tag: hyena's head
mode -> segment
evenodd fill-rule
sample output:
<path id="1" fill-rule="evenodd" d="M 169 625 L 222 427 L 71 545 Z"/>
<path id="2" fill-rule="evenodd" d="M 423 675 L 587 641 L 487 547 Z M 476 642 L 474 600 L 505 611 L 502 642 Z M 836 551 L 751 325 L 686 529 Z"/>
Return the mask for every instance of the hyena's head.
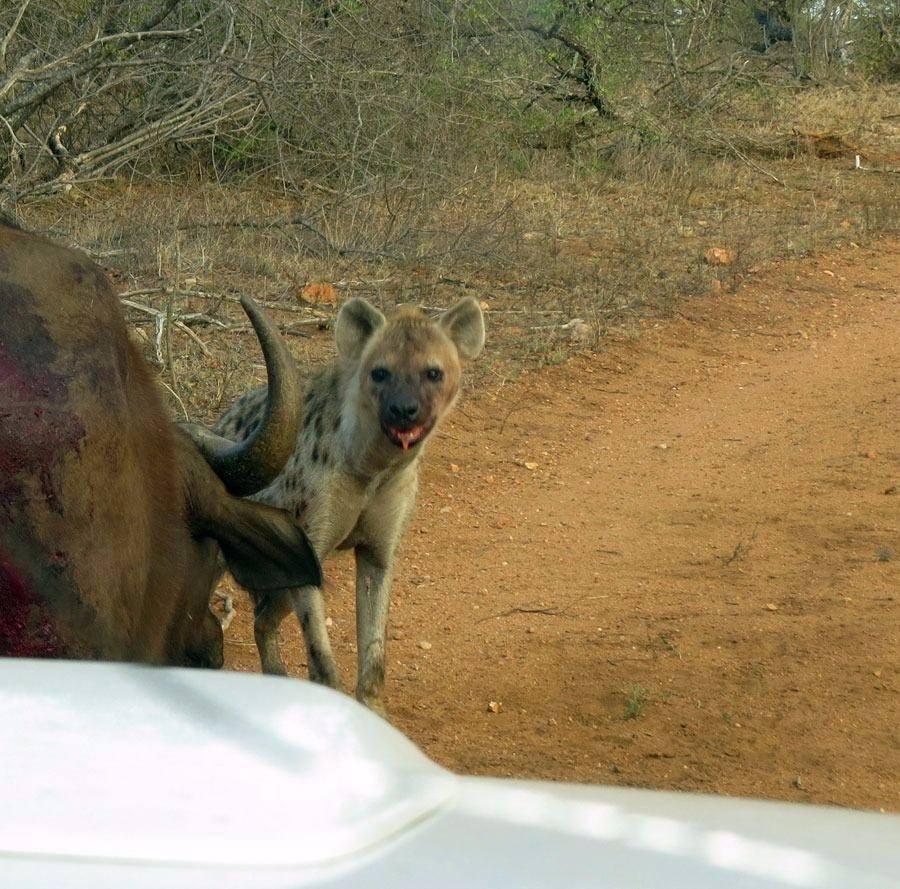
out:
<path id="1" fill-rule="evenodd" d="M 416 307 L 400 307 L 388 318 L 364 299 L 354 298 L 343 304 L 336 322 L 336 340 L 339 353 L 344 361 L 352 364 L 357 383 L 358 410 L 363 421 L 378 425 L 388 441 L 405 452 L 421 444 L 452 406 L 458 394 L 462 362 L 478 357 L 484 345 L 485 333 L 483 314 L 477 301 L 472 298 L 463 299 L 452 308 L 432 320 Z"/>

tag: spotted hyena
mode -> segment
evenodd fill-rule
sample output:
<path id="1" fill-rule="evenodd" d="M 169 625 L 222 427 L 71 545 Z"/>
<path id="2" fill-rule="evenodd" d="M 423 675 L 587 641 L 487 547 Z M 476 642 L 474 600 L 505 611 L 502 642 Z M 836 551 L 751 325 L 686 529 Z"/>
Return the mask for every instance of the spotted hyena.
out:
<path id="1" fill-rule="evenodd" d="M 311 377 L 306 388 L 302 424 L 293 454 L 278 478 L 253 499 L 295 512 L 321 560 L 337 549 L 353 548 L 356 562 L 356 602 L 358 657 L 357 698 L 383 713 L 385 632 L 394 555 L 414 507 L 420 464 L 426 440 L 453 406 L 459 391 L 462 363 L 480 355 L 485 337 L 483 314 L 476 300 L 468 297 L 435 319 L 412 307 L 399 307 L 387 318 L 363 298 L 347 300 L 338 314 L 335 329 L 338 357 Z M 264 673 L 286 673 L 278 648 L 277 627 L 292 608 L 299 617 L 307 649 L 310 679 L 334 687 L 341 687 L 327 632 L 322 589 L 311 586 L 269 593 L 254 592 L 256 640 Z M 216 432 L 237 442 L 252 434 L 262 418 L 267 395 L 264 387 L 243 395 L 218 422 Z"/>

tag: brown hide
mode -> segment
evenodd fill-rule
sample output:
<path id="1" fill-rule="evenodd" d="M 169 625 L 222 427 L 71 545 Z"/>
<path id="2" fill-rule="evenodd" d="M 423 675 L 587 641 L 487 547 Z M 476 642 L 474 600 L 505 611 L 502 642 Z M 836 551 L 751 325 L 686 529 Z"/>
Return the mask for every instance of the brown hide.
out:
<path id="1" fill-rule="evenodd" d="M 286 542 L 274 556 L 278 571 L 264 564 L 260 585 L 308 580 L 320 571 L 301 532 L 274 510 L 261 511 L 228 495 L 191 440 L 171 423 L 147 366 L 130 339 L 116 297 L 102 271 L 82 255 L 0 223 L 0 655 L 98 658 L 174 664 L 221 665 L 223 633 L 208 607 L 209 595 L 220 573 L 218 536 L 243 542 L 247 526 L 258 538 L 275 525 Z"/>

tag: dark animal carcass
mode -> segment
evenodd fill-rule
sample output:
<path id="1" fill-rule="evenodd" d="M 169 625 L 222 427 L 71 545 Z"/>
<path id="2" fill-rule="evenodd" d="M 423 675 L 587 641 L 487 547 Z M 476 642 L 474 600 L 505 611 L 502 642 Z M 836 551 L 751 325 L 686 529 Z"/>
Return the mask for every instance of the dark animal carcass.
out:
<path id="1" fill-rule="evenodd" d="M 111 659 L 163 664 L 221 666 L 223 631 L 209 608 L 209 597 L 221 571 L 221 555 L 242 586 L 267 590 L 321 583 L 320 565 L 303 532 L 287 513 L 239 498 L 271 482 L 292 451 L 297 431 L 299 398 L 294 364 L 277 332 L 249 299 L 243 303 L 262 344 L 271 392 L 264 418 L 250 440 L 238 446 L 198 428 L 180 428 L 170 421 L 149 369 L 129 337 L 117 299 L 103 272 L 85 256 L 0 222 L 0 655 Z M 194 439 L 203 438 L 205 459 Z"/>

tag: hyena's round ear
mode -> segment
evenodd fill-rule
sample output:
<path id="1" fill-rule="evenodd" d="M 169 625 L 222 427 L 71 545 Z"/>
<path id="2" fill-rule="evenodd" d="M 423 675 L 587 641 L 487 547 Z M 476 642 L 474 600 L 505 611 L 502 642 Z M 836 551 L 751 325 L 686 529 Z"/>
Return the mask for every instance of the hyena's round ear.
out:
<path id="1" fill-rule="evenodd" d="M 483 313 L 477 300 L 472 297 L 466 297 L 450 309 L 439 316 L 438 321 L 439 325 L 456 345 L 459 354 L 463 359 L 470 360 L 476 358 L 482 351 L 485 341 L 485 327 Z"/>
<path id="2" fill-rule="evenodd" d="M 344 303 L 340 310 L 335 323 L 335 335 L 338 351 L 341 357 L 352 360 L 358 358 L 367 342 L 374 333 L 385 324 L 385 316 L 365 299 L 356 297 L 350 299 Z"/>

